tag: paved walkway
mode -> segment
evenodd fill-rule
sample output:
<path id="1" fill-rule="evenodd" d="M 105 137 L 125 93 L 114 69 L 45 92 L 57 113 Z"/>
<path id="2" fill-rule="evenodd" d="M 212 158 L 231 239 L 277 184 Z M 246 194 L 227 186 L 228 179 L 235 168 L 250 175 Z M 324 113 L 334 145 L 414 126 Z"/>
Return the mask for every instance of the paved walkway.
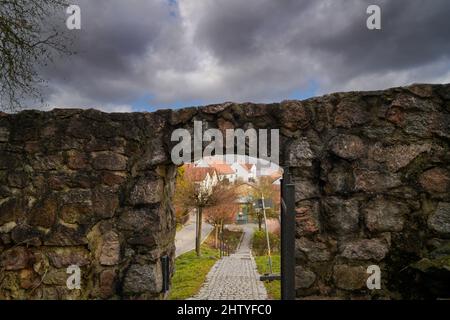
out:
<path id="1" fill-rule="evenodd" d="M 250 246 L 252 235 L 256 226 L 251 224 L 243 225 L 244 235 L 241 243 L 236 253 L 223 258 L 216 263 L 207 275 L 206 281 L 198 294 L 192 299 L 197 300 L 267 300 L 267 293 L 263 283 L 259 280 L 259 276 L 254 259 L 251 253 Z"/>
<path id="2" fill-rule="evenodd" d="M 196 220 L 195 215 L 191 215 L 189 220 L 185 226 L 180 230 L 176 233 L 175 240 L 176 250 L 175 254 L 177 257 L 182 254 L 195 249 L 195 240 L 196 236 L 195 234 L 196 224 Z M 202 241 L 206 239 L 206 238 L 212 230 L 214 228 L 209 224 L 208 224 L 203 221 L 202 226 Z"/>

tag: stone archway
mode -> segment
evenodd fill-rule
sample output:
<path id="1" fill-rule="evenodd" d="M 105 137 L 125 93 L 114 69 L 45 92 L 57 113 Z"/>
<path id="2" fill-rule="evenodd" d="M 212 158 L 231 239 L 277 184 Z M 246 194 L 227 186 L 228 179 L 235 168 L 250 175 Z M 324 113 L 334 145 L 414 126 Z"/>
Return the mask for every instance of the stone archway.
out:
<path id="1" fill-rule="evenodd" d="M 339 93 L 302 101 L 287 101 L 271 104 L 224 104 L 178 110 L 164 110 L 153 113 L 107 114 L 92 110 L 54 110 L 50 112 L 25 111 L 14 115 L 0 114 L 0 245 L 1 267 L 0 298 L 163 298 L 161 257 L 167 256 L 173 260 L 175 224 L 171 199 L 176 170 L 170 159 L 170 134 L 176 128 L 192 129 L 192 119 L 202 121 L 210 128 L 280 128 L 280 166 L 289 167 L 295 186 L 297 221 L 296 258 L 296 297 L 357 298 L 437 297 L 430 288 L 422 288 L 424 282 L 403 284 L 419 276 L 426 280 L 429 275 L 423 259 L 433 261 L 450 237 L 449 151 L 448 147 L 450 86 L 418 85 L 376 92 Z M 66 266 L 78 264 L 82 272 L 82 290 L 68 290 L 65 286 Z M 378 265 L 381 270 L 381 290 L 369 290 L 366 285 L 368 265 Z"/>

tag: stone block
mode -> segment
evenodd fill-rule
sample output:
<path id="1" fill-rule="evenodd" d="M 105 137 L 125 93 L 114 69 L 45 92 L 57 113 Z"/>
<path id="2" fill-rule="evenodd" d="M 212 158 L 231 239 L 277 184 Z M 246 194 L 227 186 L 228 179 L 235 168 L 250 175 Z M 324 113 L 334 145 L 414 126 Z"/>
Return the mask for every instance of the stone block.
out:
<path id="1" fill-rule="evenodd" d="M 428 98 L 432 97 L 433 93 L 433 87 L 430 85 L 426 85 L 422 84 L 418 85 L 419 84 L 414 84 L 412 85 L 407 87 L 407 90 L 422 98 Z"/>
<path id="2" fill-rule="evenodd" d="M 384 240 L 378 239 L 363 239 L 350 242 L 344 243 L 341 250 L 341 256 L 347 259 L 352 260 L 367 260 L 380 261 L 384 259 L 389 250 L 388 245 Z"/>
<path id="3" fill-rule="evenodd" d="M 66 283 L 69 276 L 66 272 L 66 269 L 55 269 L 51 268 L 45 275 L 42 280 L 44 284 L 48 285 L 59 286 L 66 286 Z"/>
<path id="4" fill-rule="evenodd" d="M 370 119 L 370 114 L 365 110 L 364 106 L 350 101 L 341 101 L 337 106 L 335 112 L 334 123 L 336 127 L 350 128 L 358 126 L 367 123 Z"/>
<path id="5" fill-rule="evenodd" d="M 345 200 L 340 198 L 334 197 L 330 197 L 323 200 L 323 206 L 325 217 L 325 221 L 329 229 L 335 233 L 342 236 L 349 235 L 358 231 L 359 229 L 359 218 L 360 214 L 359 209 L 359 202 L 354 199 Z"/>
<path id="6" fill-rule="evenodd" d="M 86 168 L 88 164 L 89 159 L 88 159 L 87 155 L 76 151 L 70 150 L 72 151 L 68 151 L 67 156 L 67 165 L 69 169 L 76 170 L 81 170 Z"/>
<path id="7" fill-rule="evenodd" d="M 108 186 L 116 186 L 122 184 L 122 182 L 126 179 L 124 176 L 116 174 L 111 172 L 106 171 L 102 173 L 102 183 Z"/>
<path id="8" fill-rule="evenodd" d="M 330 142 L 330 147 L 332 152 L 339 157 L 349 160 L 353 160 L 357 159 L 361 157 L 365 154 L 365 146 L 361 138 L 357 137 L 359 136 L 341 134 L 333 138 Z"/>
<path id="9" fill-rule="evenodd" d="M 160 178 L 156 180 L 145 178 L 140 178 L 133 186 L 130 193 L 129 200 L 132 205 L 145 205 L 152 204 L 160 202 L 162 198 L 163 182 Z"/>
<path id="10" fill-rule="evenodd" d="M 80 248 L 57 248 L 47 253 L 48 258 L 52 266 L 56 268 L 65 268 L 71 265 L 77 265 L 80 267 L 90 264 L 90 256 L 88 251 L 84 249 Z"/>
<path id="11" fill-rule="evenodd" d="M 196 113 L 197 115 L 197 108 L 182 108 L 184 109 L 174 110 L 171 112 L 170 123 L 170 124 L 175 125 L 183 123 L 185 123 L 191 120 Z"/>
<path id="12" fill-rule="evenodd" d="M 295 200 L 296 202 L 304 200 L 308 200 L 314 198 L 316 198 L 320 196 L 320 192 L 318 187 L 318 183 L 314 182 L 313 180 L 307 179 L 295 179 L 294 183 L 295 185 Z"/>
<path id="13" fill-rule="evenodd" d="M 140 209 L 133 209 L 125 210 L 119 217 L 118 222 L 118 226 L 121 230 L 137 232 L 151 231 L 160 230 L 160 224 L 156 216 L 160 214 L 156 209 L 155 213 L 152 209 L 142 208 Z"/>
<path id="14" fill-rule="evenodd" d="M 363 169 L 354 169 L 355 187 L 355 191 L 371 192 L 370 193 L 384 192 L 392 188 L 399 187 L 402 183 L 399 175 L 386 173 L 375 171 Z"/>
<path id="15" fill-rule="evenodd" d="M 8 175 L 8 183 L 10 187 L 20 188 L 21 189 L 27 186 L 28 186 L 30 178 L 28 173 L 24 171 L 13 171 L 15 172 L 10 172 Z"/>
<path id="16" fill-rule="evenodd" d="M 22 216 L 25 211 L 25 206 L 22 200 L 20 199 L 14 198 L 10 198 L 5 200 L 0 203 L 0 225 L 13 221 L 14 221 L 21 216 Z"/>
<path id="17" fill-rule="evenodd" d="M 0 143 L 4 142 L 8 142 L 10 133 L 8 129 L 4 127 L 0 127 Z"/>
<path id="18" fill-rule="evenodd" d="M 106 266 L 111 266 L 116 265 L 120 262 L 121 258 L 122 246 L 121 240 L 118 232 L 114 228 L 110 222 L 101 222 L 94 226 L 87 236 L 89 243 L 89 247 L 94 256 L 96 261 L 100 264 Z"/>
<path id="19" fill-rule="evenodd" d="M 328 194 L 348 194 L 354 190 L 354 178 L 350 167 L 338 165 L 329 172 L 327 176 L 327 182 L 324 189 Z"/>
<path id="20" fill-rule="evenodd" d="M 60 213 L 60 218 L 65 222 L 71 224 L 88 224 L 96 221 L 95 216 L 94 218 L 92 207 L 87 205 L 79 204 L 68 204 L 70 205 L 65 205 L 61 208 Z M 101 217 L 96 218 L 100 219 Z"/>
<path id="21" fill-rule="evenodd" d="M 319 262 L 330 261 L 332 257 L 331 253 L 326 244 L 321 242 L 312 241 L 304 237 L 300 238 L 301 239 L 296 239 L 295 244 L 296 249 L 303 253 L 307 258 L 310 262 Z"/>
<path id="22" fill-rule="evenodd" d="M 92 191 L 89 189 L 70 189 L 70 190 L 60 193 L 60 197 L 61 203 L 62 205 L 71 204 L 75 204 L 92 205 Z"/>
<path id="23" fill-rule="evenodd" d="M 294 167 L 312 167 L 312 161 L 314 157 L 313 151 L 311 150 L 309 142 L 305 138 L 301 138 L 294 141 L 293 142 L 286 151 L 288 156 L 288 162 L 289 166 Z"/>
<path id="24" fill-rule="evenodd" d="M 128 158 L 120 154 L 115 153 L 107 151 L 103 152 L 96 152 L 92 154 L 92 165 L 94 169 L 101 170 L 119 171 L 123 171 L 127 169 L 127 164 Z"/>
<path id="25" fill-rule="evenodd" d="M 36 273 L 34 273 L 32 269 L 22 269 L 19 274 L 19 279 L 20 287 L 23 289 L 27 290 L 37 286 L 39 284 L 39 280 L 37 276 L 36 278 Z"/>
<path id="26" fill-rule="evenodd" d="M 421 174 L 419 178 L 419 183 L 425 190 L 431 194 L 438 193 L 443 193 L 448 191 L 450 186 L 450 174 L 447 169 L 439 168 L 434 168 L 426 171 Z"/>
<path id="27" fill-rule="evenodd" d="M 362 289 L 366 287 L 366 283 L 368 276 L 366 269 L 362 266 L 337 265 L 333 269 L 333 279 L 336 286 L 341 289 L 348 290 L 357 290 Z"/>
<path id="28" fill-rule="evenodd" d="M 299 204 L 299 207 L 296 208 L 296 231 L 299 236 L 311 235 L 316 233 L 320 231 L 319 208 L 318 202 L 314 201 L 307 201 Z"/>
<path id="29" fill-rule="evenodd" d="M 29 225 L 34 226 L 42 227 L 47 229 L 51 228 L 54 224 L 56 220 L 57 212 L 57 206 L 58 206 L 56 198 L 52 196 L 49 196 L 40 201 L 30 210 L 29 215 L 29 222 L 28 220 Z"/>
<path id="30" fill-rule="evenodd" d="M 316 277 L 315 273 L 301 266 L 296 266 L 295 271 L 295 288 L 298 289 L 306 289 L 311 287 L 314 283 L 316 279 Z"/>
<path id="31" fill-rule="evenodd" d="M 94 215 L 100 219 L 110 218 L 113 217 L 116 211 L 119 206 L 119 192 L 109 187 L 100 187 L 93 190 L 92 195 L 92 207 Z"/>
<path id="32" fill-rule="evenodd" d="M 108 270 L 104 270 L 100 273 L 99 282 L 99 291 L 101 298 L 105 299 L 110 297 L 116 293 L 117 277 L 116 271 L 114 270 L 106 269 Z"/>
<path id="33" fill-rule="evenodd" d="M 429 217 L 428 222 L 428 226 L 434 231 L 441 235 L 446 236 L 450 235 L 450 202 L 439 202 L 434 213 Z"/>
<path id="34" fill-rule="evenodd" d="M 140 264 L 131 265 L 126 274 L 123 286 L 123 290 L 125 294 L 133 295 L 143 293 L 159 293 L 162 289 L 162 285 L 163 281 L 162 276 L 162 271 L 159 259 L 155 264 L 151 264 L 139 265 Z"/>
<path id="35" fill-rule="evenodd" d="M 11 238 L 15 244 L 22 244 L 26 243 L 27 245 L 36 246 L 40 246 L 45 235 L 45 233 L 37 227 L 33 227 L 26 224 L 18 224 L 11 232 Z"/>
<path id="36" fill-rule="evenodd" d="M 12 221 L 13 222 L 9 222 L 2 225 L 0 225 L 0 234 L 4 233 L 2 234 L 8 233 L 16 227 L 16 222 Z"/>
<path id="37" fill-rule="evenodd" d="M 425 144 L 396 145 L 395 146 L 383 147 L 377 144 L 371 147 L 369 154 L 371 159 L 380 162 L 385 163 L 390 171 L 395 172 L 407 166 L 418 156 L 423 153 L 431 151 L 431 144 Z"/>
<path id="38" fill-rule="evenodd" d="M 8 271 L 13 270 L 19 270 L 24 269 L 32 265 L 33 261 L 33 257 L 31 253 L 27 248 L 22 246 L 18 246 L 5 251 L 0 255 L 0 263 L 1 267 Z"/>
<path id="39" fill-rule="evenodd" d="M 100 264 L 108 266 L 117 265 L 120 261 L 121 249 L 121 245 L 119 237 L 117 233 L 113 231 L 110 231 L 102 236 L 99 259 Z"/>
<path id="40" fill-rule="evenodd" d="M 87 244 L 87 240 L 84 228 L 77 226 L 68 226 L 60 224 L 56 224 L 51 230 L 44 240 L 44 244 L 50 246 L 74 246 L 83 245 Z"/>
<path id="41" fill-rule="evenodd" d="M 281 125 L 290 130 L 295 131 L 301 129 L 305 129 L 310 125 L 311 116 L 308 111 L 306 107 L 299 101 L 283 101 L 280 106 L 281 110 L 280 111 L 280 121 Z"/>
<path id="42" fill-rule="evenodd" d="M 370 201 L 363 207 L 362 211 L 364 215 L 367 228 L 373 232 L 386 232 L 390 231 L 394 232 L 398 232 L 402 230 L 404 225 L 406 215 L 409 213 L 408 207 L 404 204 L 388 200 L 383 197 L 377 197 Z"/>

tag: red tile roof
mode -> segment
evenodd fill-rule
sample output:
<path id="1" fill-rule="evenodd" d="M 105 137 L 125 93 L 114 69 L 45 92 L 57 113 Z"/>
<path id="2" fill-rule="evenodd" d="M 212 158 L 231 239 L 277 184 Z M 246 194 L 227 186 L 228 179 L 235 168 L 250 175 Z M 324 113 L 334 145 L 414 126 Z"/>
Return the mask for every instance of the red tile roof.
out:
<path id="1" fill-rule="evenodd" d="M 216 171 L 214 168 L 208 167 L 194 167 L 188 166 L 186 169 L 185 174 L 187 178 L 197 182 L 199 181 L 203 181 L 206 177 L 208 173 L 212 176 L 213 176 Z"/>
<path id="2" fill-rule="evenodd" d="M 270 178 L 274 181 L 275 181 L 282 177 L 282 173 L 280 172 L 273 172 L 272 174 L 271 172 Z"/>
<path id="3" fill-rule="evenodd" d="M 223 175 L 234 174 L 235 172 L 231 167 L 231 166 L 227 164 L 223 164 L 215 163 L 210 165 L 212 166 L 211 167 L 215 169 L 216 169 L 217 173 Z"/>

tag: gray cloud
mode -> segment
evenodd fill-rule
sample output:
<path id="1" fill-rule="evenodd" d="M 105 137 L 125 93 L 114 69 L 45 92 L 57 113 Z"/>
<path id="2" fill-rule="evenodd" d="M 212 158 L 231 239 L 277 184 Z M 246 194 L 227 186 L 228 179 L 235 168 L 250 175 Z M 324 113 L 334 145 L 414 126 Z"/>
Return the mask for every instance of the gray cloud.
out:
<path id="1" fill-rule="evenodd" d="M 224 101 L 272 101 L 286 98 L 296 91 L 306 90 L 313 82 L 318 86 L 317 93 L 345 90 L 377 89 L 416 82 L 450 82 L 450 3 L 446 0 L 398 0 L 394 1 L 380 0 L 184 0 L 177 1 L 149 0 L 122 1 L 118 0 L 78 0 L 82 10 L 82 31 L 73 32 L 76 55 L 59 60 L 45 70 L 45 77 L 50 80 L 46 96 L 49 106 L 79 106 L 94 107 L 106 110 L 131 110 L 136 101 L 143 99 L 156 107 L 193 102 L 209 103 Z M 369 31 L 366 27 L 366 9 L 369 4 L 379 4 L 382 9 L 382 31 Z"/>

